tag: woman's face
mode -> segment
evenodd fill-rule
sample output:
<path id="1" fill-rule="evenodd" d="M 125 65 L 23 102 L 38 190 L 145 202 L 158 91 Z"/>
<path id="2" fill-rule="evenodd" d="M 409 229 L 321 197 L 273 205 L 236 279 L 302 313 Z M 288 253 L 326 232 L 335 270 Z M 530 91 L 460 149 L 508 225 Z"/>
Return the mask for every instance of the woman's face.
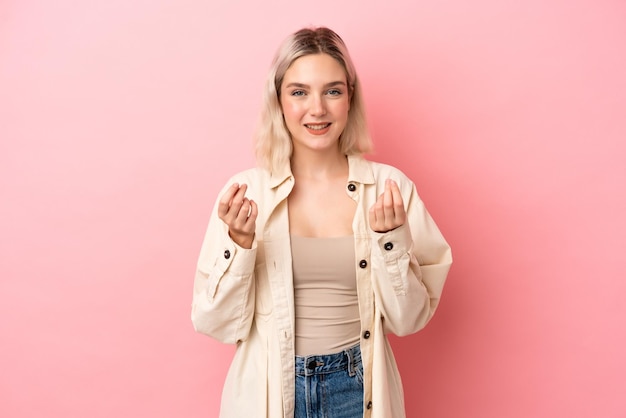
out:
<path id="1" fill-rule="evenodd" d="M 295 60 L 287 70 L 282 82 L 280 100 L 285 122 L 291 136 L 295 151 L 302 148 L 314 150 L 323 150 L 338 146 L 338 140 L 346 125 L 350 106 L 350 100 L 345 71 L 340 63 L 327 54 L 315 54 L 301 57 Z"/>

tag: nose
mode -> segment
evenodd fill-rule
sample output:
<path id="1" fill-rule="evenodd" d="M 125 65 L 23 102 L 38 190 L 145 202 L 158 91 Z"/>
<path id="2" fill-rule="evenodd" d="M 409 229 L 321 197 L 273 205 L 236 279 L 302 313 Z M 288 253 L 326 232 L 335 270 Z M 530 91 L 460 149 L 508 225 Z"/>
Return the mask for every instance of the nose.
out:
<path id="1" fill-rule="evenodd" d="M 324 100 L 322 96 L 320 95 L 311 95 L 310 115 L 315 116 L 321 116 L 325 114 L 326 112 L 326 108 Z"/>

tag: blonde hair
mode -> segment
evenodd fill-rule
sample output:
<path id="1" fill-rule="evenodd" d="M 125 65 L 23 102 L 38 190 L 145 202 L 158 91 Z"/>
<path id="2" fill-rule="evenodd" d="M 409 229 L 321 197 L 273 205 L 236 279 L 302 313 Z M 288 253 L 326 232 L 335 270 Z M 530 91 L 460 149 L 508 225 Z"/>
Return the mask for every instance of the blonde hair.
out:
<path id="1" fill-rule="evenodd" d="M 342 152 L 347 155 L 361 154 L 371 151 L 372 147 L 370 136 L 367 127 L 362 93 L 355 69 L 344 41 L 333 31 L 324 27 L 302 29 L 287 37 L 276 53 L 267 78 L 263 98 L 263 105 L 256 137 L 256 154 L 258 165 L 272 171 L 278 171 L 288 164 L 292 154 L 292 144 L 290 134 L 285 124 L 280 103 L 280 91 L 283 79 L 287 70 L 295 60 L 303 56 L 322 53 L 327 54 L 339 62 L 345 70 L 350 98 L 350 107 L 347 123 L 340 137 L 339 141 Z"/>

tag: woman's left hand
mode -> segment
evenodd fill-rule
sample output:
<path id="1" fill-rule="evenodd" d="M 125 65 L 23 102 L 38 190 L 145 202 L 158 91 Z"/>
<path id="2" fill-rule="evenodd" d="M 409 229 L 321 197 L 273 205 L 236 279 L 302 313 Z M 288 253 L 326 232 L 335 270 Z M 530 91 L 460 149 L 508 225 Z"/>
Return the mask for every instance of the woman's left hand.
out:
<path id="1" fill-rule="evenodd" d="M 379 196 L 376 202 L 369 210 L 369 220 L 371 229 L 376 232 L 382 233 L 390 231 L 402 225 L 406 222 L 406 212 L 404 208 L 403 200 L 397 183 L 391 179 L 387 179 L 385 183 L 385 188 L 384 193 Z"/>

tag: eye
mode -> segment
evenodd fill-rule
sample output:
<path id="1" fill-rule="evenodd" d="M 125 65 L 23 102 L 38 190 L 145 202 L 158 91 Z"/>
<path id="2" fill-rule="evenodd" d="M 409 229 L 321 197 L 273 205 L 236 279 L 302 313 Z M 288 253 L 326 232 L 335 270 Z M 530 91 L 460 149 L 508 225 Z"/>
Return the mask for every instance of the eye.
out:
<path id="1" fill-rule="evenodd" d="M 289 94 L 292 96 L 304 96 L 305 94 L 306 93 L 302 90 L 294 90 Z"/>
<path id="2" fill-rule="evenodd" d="M 327 91 L 327 94 L 333 96 L 338 96 L 342 94 L 342 91 L 338 89 L 331 89 Z"/>

